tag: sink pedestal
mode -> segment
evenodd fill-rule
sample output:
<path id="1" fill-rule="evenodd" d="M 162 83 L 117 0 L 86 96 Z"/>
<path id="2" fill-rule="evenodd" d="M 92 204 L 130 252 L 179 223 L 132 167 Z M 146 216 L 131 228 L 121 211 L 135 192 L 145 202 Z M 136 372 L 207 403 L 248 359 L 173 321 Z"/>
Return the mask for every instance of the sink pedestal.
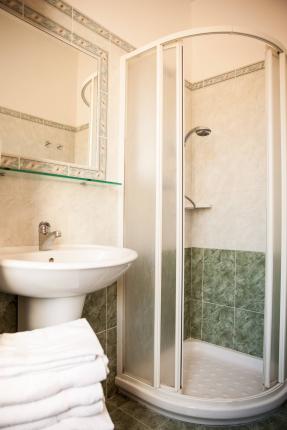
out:
<path id="1" fill-rule="evenodd" d="M 83 308 L 86 295 L 82 295 L 80 296 L 53 298 L 35 298 L 20 296 L 18 298 L 18 331 L 31 330 L 59 324 L 81 318 Z"/>

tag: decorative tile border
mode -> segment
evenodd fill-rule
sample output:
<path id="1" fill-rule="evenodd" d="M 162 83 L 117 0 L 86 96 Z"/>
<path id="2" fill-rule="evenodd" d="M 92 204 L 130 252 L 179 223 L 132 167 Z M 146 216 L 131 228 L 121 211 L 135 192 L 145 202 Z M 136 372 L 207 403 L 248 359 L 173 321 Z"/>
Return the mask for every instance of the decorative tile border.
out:
<path id="1" fill-rule="evenodd" d="M 72 132 L 76 132 L 81 131 L 88 128 L 90 124 L 83 124 L 77 127 L 53 121 L 47 120 L 43 118 L 28 114 L 18 111 L 1 106 L 0 107 L 0 114 L 2 114 L 10 116 L 16 118 L 33 122 L 47 126 L 63 130 Z"/>
<path id="2" fill-rule="evenodd" d="M 259 61 L 261 62 L 254 63 L 219 75 L 200 81 L 195 82 L 193 83 L 185 79 L 185 88 L 186 88 L 192 91 L 209 86 L 228 80 L 247 74 L 252 73 L 256 71 L 264 69 L 265 66 L 264 61 Z"/>
<path id="3" fill-rule="evenodd" d="M 0 154 L 0 168 L 7 168 L 21 170 L 25 170 L 34 172 L 47 173 L 58 175 L 63 175 L 71 177 L 87 179 L 104 180 L 105 178 L 103 172 L 74 166 L 75 165 L 51 162 L 44 160 L 31 159 L 7 154 Z"/>
<path id="4" fill-rule="evenodd" d="M 9 168 L 19 169 L 19 157 L 11 156 L 3 154 L 0 153 L 0 167 Z"/>
<path id="5" fill-rule="evenodd" d="M 60 164 L 47 162 L 19 157 L 20 165 L 20 169 L 23 170 L 29 170 L 37 172 L 54 173 L 52 174 L 68 175 L 68 167 L 69 166 Z"/>
<path id="6" fill-rule="evenodd" d="M 108 105 L 107 101 L 108 97 L 108 69 L 109 59 L 108 52 L 86 39 L 68 29 L 59 23 L 27 6 L 24 1 L 16 0 L 0 0 L 0 8 L 12 14 L 38 28 L 75 47 L 80 49 L 90 55 L 94 56 L 99 62 L 100 77 L 99 118 L 99 136 L 106 139 L 103 141 L 107 144 L 107 109 Z M 99 144 L 99 155 L 100 165 L 98 173 L 101 177 L 105 177 L 106 173 L 106 148 Z M 51 2 L 47 2 L 73 19 L 71 15 L 71 6 L 67 3 L 55 0 Z M 33 117 L 35 122 L 39 122 L 37 117 Z M 37 0 L 44 3 L 47 0 Z M 52 125 L 52 121 L 45 125 Z"/>
<path id="7" fill-rule="evenodd" d="M 93 32 L 110 41 L 120 48 L 127 52 L 133 51 L 136 48 L 130 44 L 93 20 L 89 17 L 78 10 L 72 7 L 67 3 L 61 0 L 43 0 L 47 3 L 69 16 L 74 20 L 80 24 L 84 26 Z"/>

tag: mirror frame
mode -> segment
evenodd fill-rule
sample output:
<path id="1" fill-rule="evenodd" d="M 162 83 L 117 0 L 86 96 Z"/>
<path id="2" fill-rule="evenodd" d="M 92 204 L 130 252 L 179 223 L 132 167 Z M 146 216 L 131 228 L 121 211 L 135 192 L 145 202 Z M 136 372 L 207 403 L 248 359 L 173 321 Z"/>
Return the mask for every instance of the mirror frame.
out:
<path id="1" fill-rule="evenodd" d="M 107 110 L 108 106 L 108 79 L 109 53 L 96 44 L 67 28 L 63 24 L 67 21 L 67 16 L 76 21 L 92 31 L 102 35 L 103 29 L 99 25 L 77 10 L 72 8 L 69 4 L 59 0 L 38 0 L 40 12 L 18 0 L 0 0 L 0 9 L 9 13 L 56 38 L 96 59 L 98 64 L 100 91 L 99 109 L 97 140 L 97 157 L 98 161 L 96 169 L 80 166 L 74 163 L 69 163 L 29 158 L 0 153 L 0 167 L 7 168 L 54 174 L 65 175 L 73 177 L 86 177 L 92 179 L 106 180 L 107 128 L 108 114 Z M 111 41 L 126 51 L 130 51 L 134 49 L 131 45 L 118 38 L 119 39 Z M 54 15 L 52 20 L 46 12 L 48 8 L 56 8 L 59 12 Z M 13 115 L 14 111 L 5 109 L 3 113 Z M 110 33 L 103 35 L 106 39 L 110 40 Z M 33 120 L 32 114 L 30 119 Z"/>

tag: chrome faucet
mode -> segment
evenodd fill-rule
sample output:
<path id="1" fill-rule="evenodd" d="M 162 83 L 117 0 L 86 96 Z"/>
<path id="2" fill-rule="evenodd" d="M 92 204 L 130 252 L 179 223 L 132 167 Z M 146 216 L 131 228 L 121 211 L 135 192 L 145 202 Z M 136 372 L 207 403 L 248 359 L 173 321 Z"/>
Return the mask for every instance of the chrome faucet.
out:
<path id="1" fill-rule="evenodd" d="M 50 224 L 47 222 L 45 222 L 41 221 L 38 228 L 39 236 L 39 250 L 42 251 L 50 250 L 52 249 L 51 245 L 52 245 L 54 239 L 57 238 L 61 237 L 61 233 L 60 231 L 56 231 L 50 232 L 50 228 L 51 228 Z"/>

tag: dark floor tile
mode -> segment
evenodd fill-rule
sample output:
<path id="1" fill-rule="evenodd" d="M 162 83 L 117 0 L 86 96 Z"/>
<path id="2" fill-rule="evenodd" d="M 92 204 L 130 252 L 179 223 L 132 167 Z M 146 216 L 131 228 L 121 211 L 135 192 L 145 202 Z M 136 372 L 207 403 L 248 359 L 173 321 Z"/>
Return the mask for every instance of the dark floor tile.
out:
<path id="1" fill-rule="evenodd" d="M 129 401 L 129 399 L 123 395 L 119 393 L 118 393 L 114 395 L 114 396 L 107 400 L 106 404 L 107 408 L 110 413 L 114 410 L 121 406 L 125 403 Z"/>
<path id="2" fill-rule="evenodd" d="M 120 409 L 115 409 L 111 414 L 111 418 L 115 426 L 115 430 L 147 430 L 148 427 L 138 421 L 129 415 L 124 412 Z"/>
<path id="3" fill-rule="evenodd" d="M 159 427 L 160 430 L 204 430 L 208 428 L 206 427 L 198 424 L 190 423 L 186 423 L 181 421 L 170 419 L 166 422 L 166 423 Z"/>
<path id="4" fill-rule="evenodd" d="M 132 400 L 131 400 L 121 405 L 120 409 L 131 415 L 139 421 L 143 423 L 152 429 L 156 429 L 157 428 L 167 421 L 167 418 L 136 402 Z"/>

